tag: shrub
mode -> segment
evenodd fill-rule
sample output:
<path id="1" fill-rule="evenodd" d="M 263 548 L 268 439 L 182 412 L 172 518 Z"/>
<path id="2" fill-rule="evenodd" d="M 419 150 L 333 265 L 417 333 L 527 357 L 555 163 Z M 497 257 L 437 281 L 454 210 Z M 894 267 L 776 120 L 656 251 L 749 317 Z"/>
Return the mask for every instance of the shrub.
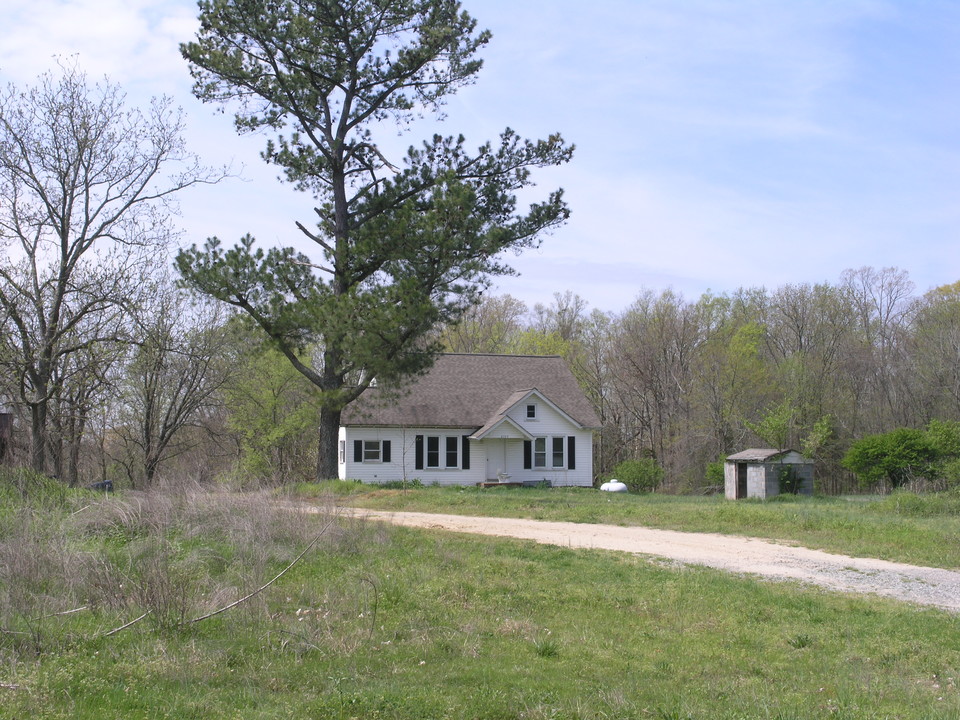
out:
<path id="1" fill-rule="evenodd" d="M 931 447 L 942 457 L 960 457 L 960 422 L 950 421 L 932 420 L 927 427 L 926 436 Z"/>
<path id="2" fill-rule="evenodd" d="M 412 478 L 414 479 L 385 481 L 376 485 L 379 489 L 420 489 L 426 487 L 419 478 Z"/>
<path id="3" fill-rule="evenodd" d="M 927 427 L 926 436 L 930 445 L 936 453 L 937 458 L 934 470 L 935 475 L 934 479 L 938 488 L 948 488 L 960 486 L 960 422 L 950 421 L 932 420 Z"/>
<path id="4" fill-rule="evenodd" d="M 612 477 L 621 481 L 633 492 L 653 491 L 664 479 L 664 470 L 651 458 L 643 458 L 639 460 L 629 460 L 619 463 L 613 470 Z"/>
<path id="5" fill-rule="evenodd" d="M 960 488 L 960 458 L 956 458 L 945 462 L 940 466 L 940 475 L 946 488 L 950 489 L 955 488 Z"/>
<path id="6" fill-rule="evenodd" d="M 864 486 L 886 481 L 895 489 L 900 487 L 915 477 L 929 477 L 933 470 L 933 464 L 937 457 L 937 452 L 923 431 L 907 428 L 901 428 L 888 433 L 867 436 L 853 443 L 841 462 L 843 466 L 856 474 Z"/>
<path id="7" fill-rule="evenodd" d="M 802 480 L 793 465 L 783 465 L 779 470 L 778 476 L 779 486 L 779 493 L 784 494 L 795 495 L 799 493 L 802 485 Z"/>
<path id="8" fill-rule="evenodd" d="M 725 483 L 725 464 L 726 456 L 721 456 L 717 461 L 708 463 L 705 472 L 705 480 L 707 485 L 712 486 L 718 486 L 722 487 Z"/>

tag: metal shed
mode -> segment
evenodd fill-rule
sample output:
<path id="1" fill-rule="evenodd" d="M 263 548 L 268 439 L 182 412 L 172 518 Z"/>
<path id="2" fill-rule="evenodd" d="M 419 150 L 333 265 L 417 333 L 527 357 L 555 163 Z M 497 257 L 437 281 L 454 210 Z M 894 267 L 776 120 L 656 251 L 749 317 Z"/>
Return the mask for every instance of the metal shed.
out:
<path id="1" fill-rule="evenodd" d="M 725 495 L 727 499 L 758 498 L 768 498 L 790 490 L 803 495 L 812 495 L 814 486 L 814 462 L 792 449 L 779 450 L 775 449 L 754 448 L 742 451 L 727 457 L 724 468 L 725 482 Z"/>

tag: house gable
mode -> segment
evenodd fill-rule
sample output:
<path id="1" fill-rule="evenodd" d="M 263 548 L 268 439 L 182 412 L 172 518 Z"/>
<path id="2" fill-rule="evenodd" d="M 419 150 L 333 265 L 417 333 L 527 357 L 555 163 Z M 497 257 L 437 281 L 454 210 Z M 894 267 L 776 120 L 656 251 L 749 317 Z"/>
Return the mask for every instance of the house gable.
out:
<path id="1" fill-rule="evenodd" d="M 514 392 L 507 400 L 485 424 L 471 436 L 472 439 L 481 440 L 488 436 L 506 437 L 497 433 L 503 431 L 505 423 L 516 429 L 520 437 L 531 439 L 538 434 L 538 426 L 546 419 L 551 420 L 550 425 L 555 427 L 558 422 L 568 424 L 573 428 L 582 429 L 582 425 L 572 418 L 536 388 L 530 390 Z"/>

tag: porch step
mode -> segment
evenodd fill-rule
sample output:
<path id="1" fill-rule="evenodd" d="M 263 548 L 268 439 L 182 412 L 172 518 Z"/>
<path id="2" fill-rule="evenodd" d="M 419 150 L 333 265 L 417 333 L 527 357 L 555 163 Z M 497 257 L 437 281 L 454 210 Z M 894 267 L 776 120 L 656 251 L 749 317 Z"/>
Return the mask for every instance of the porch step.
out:
<path id="1" fill-rule="evenodd" d="M 536 481 L 532 480 L 520 481 L 501 481 L 494 479 L 485 481 L 477 482 L 475 486 L 484 488 L 493 487 L 526 487 L 530 488 L 543 486 L 551 488 L 552 484 L 550 480 L 540 480 Z"/>

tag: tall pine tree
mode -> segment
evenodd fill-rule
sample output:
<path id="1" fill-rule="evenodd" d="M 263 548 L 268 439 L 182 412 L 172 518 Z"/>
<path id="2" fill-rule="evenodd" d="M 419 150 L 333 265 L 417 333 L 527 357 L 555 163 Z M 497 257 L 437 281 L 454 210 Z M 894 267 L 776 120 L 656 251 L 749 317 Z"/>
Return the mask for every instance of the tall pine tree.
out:
<path id="1" fill-rule="evenodd" d="M 297 227 L 317 248 L 311 257 L 289 248 L 258 249 L 249 236 L 228 250 L 215 238 L 180 253 L 177 264 L 187 284 L 247 312 L 295 367 L 322 391 L 318 478 L 336 476 L 336 439 L 341 410 L 376 379 L 391 382 L 428 369 L 438 348 L 426 338 L 438 324 L 456 322 L 495 276 L 513 272 L 501 259 L 504 251 L 537 246 L 544 231 L 563 222 L 569 214 L 560 190 L 519 212 L 515 193 L 530 184 L 530 170 L 567 162 L 573 150 L 556 134 L 543 141 L 525 141 L 507 128 L 496 142 L 470 152 L 463 137 L 433 136 L 394 165 L 377 144 L 376 131 L 410 124 L 426 111 L 436 112 L 446 97 L 472 81 L 482 64 L 475 54 L 490 38 L 454 0 L 201 0 L 199 36 L 181 48 L 195 79 L 195 94 L 203 100 L 235 107 L 238 131 L 267 130 L 271 135 L 262 158 L 280 167 L 287 180 L 314 198 L 314 222 L 297 222 Z M 315 348 L 313 363 L 304 362 L 304 348 Z"/>

